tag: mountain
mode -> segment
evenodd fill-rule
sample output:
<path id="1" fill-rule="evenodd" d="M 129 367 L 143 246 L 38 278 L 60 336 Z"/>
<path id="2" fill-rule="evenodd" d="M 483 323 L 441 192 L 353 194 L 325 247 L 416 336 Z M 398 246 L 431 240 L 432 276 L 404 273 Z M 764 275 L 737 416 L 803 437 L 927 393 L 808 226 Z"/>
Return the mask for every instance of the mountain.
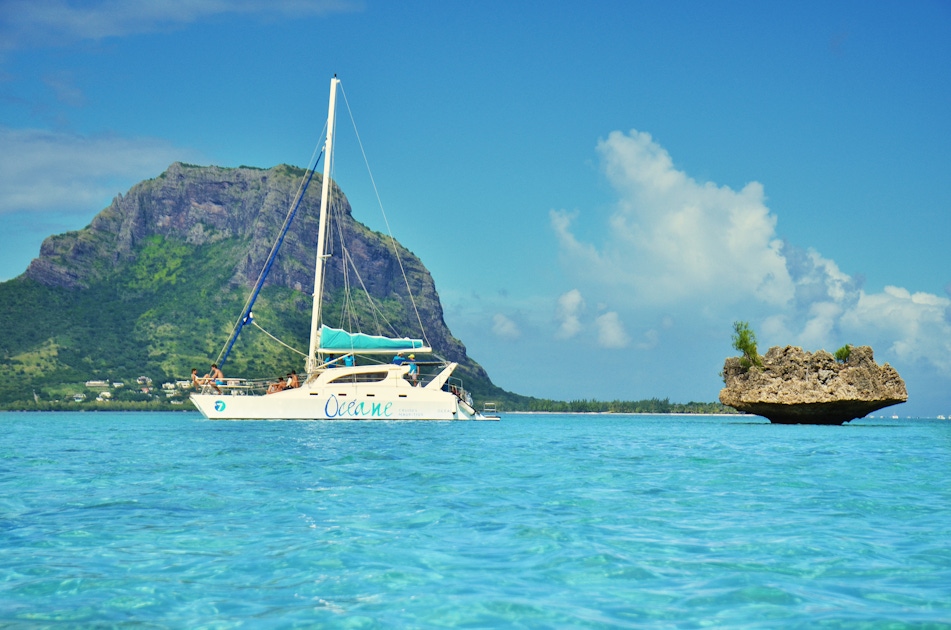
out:
<path id="1" fill-rule="evenodd" d="M 61 400 L 71 396 L 91 380 L 126 383 L 122 395 L 129 400 L 146 400 L 135 380 L 144 376 L 156 383 L 187 379 L 192 366 L 204 373 L 228 339 L 293 202 L 306 171 L 285 164 L 270 169 L 205 167 L 176 163 L 156 178 L 141 182 L 117 198 L 84 229 L 47 238 L 24 274 L 0 286 L 0 404 L 35 400 Z M 334 193 L 336 217 L 325 284 L 325 323 L 373 334 L 420 336 L 420 320 L 427 340 L 438 354 L 461 364 L 457 371 L 478 401 L 513 397 L 494 386 L 485 371 L 467 355 L 465 346 L 448 330 L 432 276 L 417 257 L 397 243 L 354 220 L 347 198 L 338 190 Z M 291 347 L 306 351 L 309 335 L 321 176 L 315 173 L 254 308 L 255 323 Z M 226 374 L 269 378 L 303 366 L 303 358 L 257 328 L 246 327 L 225 364 Z M 343 322 L 345 300 L 357 314 Z M 364 286 L 379 310 L 359 296 Z M 342 241 L 353 264 L 344 265 Z"/>

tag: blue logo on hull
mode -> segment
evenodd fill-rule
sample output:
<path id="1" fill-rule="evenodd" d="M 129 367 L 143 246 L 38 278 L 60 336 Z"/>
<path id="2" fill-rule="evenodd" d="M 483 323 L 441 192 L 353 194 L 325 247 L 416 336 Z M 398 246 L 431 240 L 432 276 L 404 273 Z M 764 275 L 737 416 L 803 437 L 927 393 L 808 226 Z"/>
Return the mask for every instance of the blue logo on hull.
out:
<path id="1" fill-rule="evenodd" d="M 214 406 L 215 411 L 220 412 L 224 411 L 226 407 L 226 403 L 222 400 L 216 400 Z"/>

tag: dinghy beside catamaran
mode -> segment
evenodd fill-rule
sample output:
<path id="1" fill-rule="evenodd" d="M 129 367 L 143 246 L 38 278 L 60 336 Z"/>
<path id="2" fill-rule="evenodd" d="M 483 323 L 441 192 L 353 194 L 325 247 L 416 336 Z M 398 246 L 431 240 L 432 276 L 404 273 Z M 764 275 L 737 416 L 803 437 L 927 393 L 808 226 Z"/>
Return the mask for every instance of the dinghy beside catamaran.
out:
<path id="1" fill-rule="evenodd" d="M 323 325 L 321 314 L 324 275 L 327 258 L 328 218 L 338 80 L 335 76 L 331 81 L 318 233 L 311 331 L 305 377 L 298 387 L 287 388 L 268 394 L 266 384 L 232 377 L 214 385 L 210 383 L 191 395 L 192 401 L 208 419 L 392 420 L 498 420 L 498 416 L 481 414 L 473 406 L 472 399 L 459 380 L 452 376 L 458 364 L 441 359 L 420 339 L 387 337 L 351 332 Z M 251 298 L 224 353 L 225 359 L 242 325 L 251 321 Z M 269 258 L 267 268 L 273 260 L 275 249 Z M 432 358 L 416 360 L 416 355 Z"/>

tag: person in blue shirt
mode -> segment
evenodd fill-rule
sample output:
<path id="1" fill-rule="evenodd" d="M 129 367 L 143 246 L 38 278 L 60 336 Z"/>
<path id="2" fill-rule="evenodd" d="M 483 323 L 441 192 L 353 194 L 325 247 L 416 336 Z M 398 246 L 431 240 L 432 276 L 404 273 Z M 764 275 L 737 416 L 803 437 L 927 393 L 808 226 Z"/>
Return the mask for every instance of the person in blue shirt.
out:
<path id="1" fill-rule="evenodd" d="M 417 385 L 418 373 L 418 367 L 415 361 L 415 355 L 410 353 L 408 362 L 409 364 L 409 375 L 412 382 L 415 387 Z"/>

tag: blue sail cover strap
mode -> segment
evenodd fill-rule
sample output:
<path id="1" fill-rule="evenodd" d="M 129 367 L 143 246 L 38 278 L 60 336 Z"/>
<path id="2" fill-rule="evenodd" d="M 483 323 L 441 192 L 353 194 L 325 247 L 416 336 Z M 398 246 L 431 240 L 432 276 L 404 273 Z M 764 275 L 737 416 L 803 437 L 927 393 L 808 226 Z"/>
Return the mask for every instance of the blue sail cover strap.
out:
<path id="1" fill-rule="evenodd" d="M 320 335 L 320 351 L 324 352 L 379 351 L 398 351 L 421 350 L 425 348 L 423 341 L 419 339 L 403 338 L 393 338 L 356 333 L 352 333 L 339 329 L 332 328 L 322 325 Z"/>
<path id="2" fill-rule="evenodd" d="M 281 233 L 266 262 L 263 270 L 255 286 L 252 294 L 227 344 L 226 348 L 217 362 L 219 367 L 223 367 L 233 346 L 245 324 L 250 321 L 252 308 L 263 286 L 265 280 L 273 264 L 293 220 L 303 200 L 308 187 L 316 171 L 316 164 L 320 161 L 323 151 L 320 152 L 313 168 L 309 169 L 306 179 L 294 206 L 283 226 Z"/>

